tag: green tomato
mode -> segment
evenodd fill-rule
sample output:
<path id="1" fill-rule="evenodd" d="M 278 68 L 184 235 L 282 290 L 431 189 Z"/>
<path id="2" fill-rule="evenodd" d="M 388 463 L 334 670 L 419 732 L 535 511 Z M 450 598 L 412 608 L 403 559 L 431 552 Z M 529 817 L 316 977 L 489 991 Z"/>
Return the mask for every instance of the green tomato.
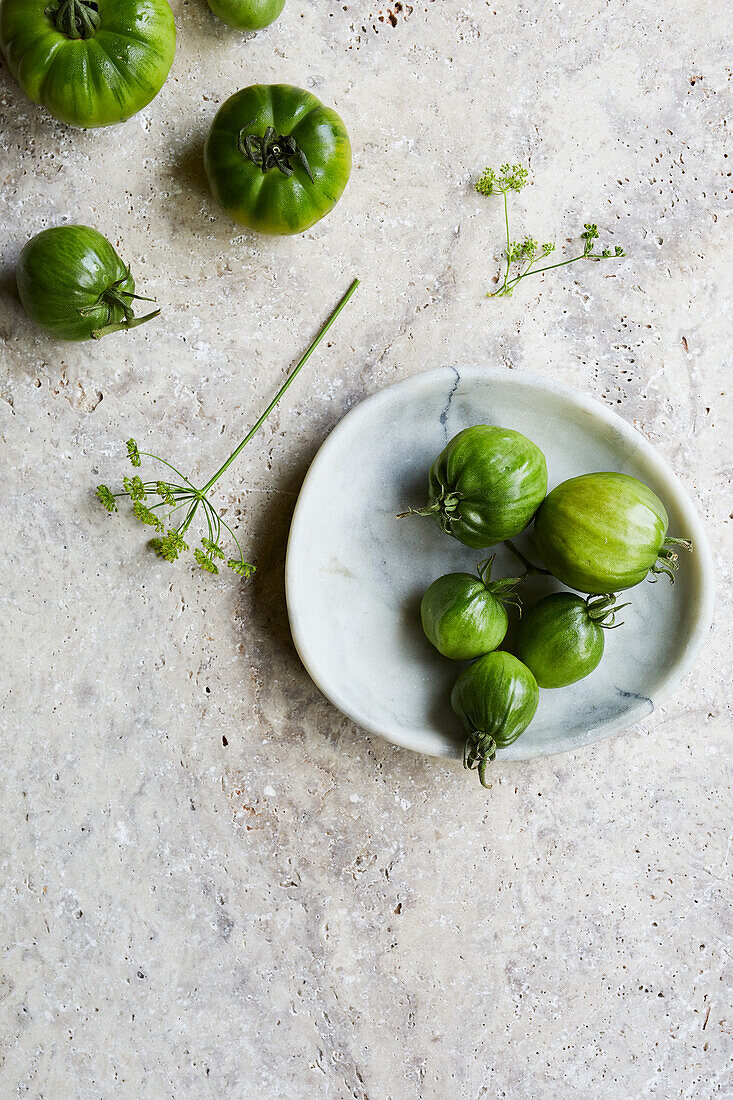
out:
<path id="1" fill-rule="evenodd" d="M 516 536 L 528 525 L 546 493 L 547 469 L 543 453 L 533 442 L 519 432 L 491 425 L 476 425 L 462 431 L 452 438 L 429 470 L 429 504 L 415 514 L 431 515 L 443 530 L 471 548 L 483 549 Z"/>
<path id="2" fill-rule="evenodd" d="M 659 573 L 666 573 L 672 580 L 677 564 L 676 544 L 691 549 L 692 545 L 688 540 L 666 537 L 668 518 L 663 503 L 644 483 L 628 475 L 612 472 L 601 472 L 582 475 L 564 482 L 549 494 L 538 511 L 535 522 L 535 544 L 547 569 L 565 584 L 582 592 L 596 594 L 613 592 L 638 585 L 651 571 L 654 580 Z"/>
<path id="3" fill-rule="evenodd" d="M 159 315 L 159 309 L 143 317 L 134 317 L 131 302 L 138 298 L 130 271 L 107 240 L 93 228 L 77 225 L 66 225 L 44 230 L 30 240 L 21 252 L 16 272 L 17 285 L 22 305 L 30 317 L 55 337 L 69 341 L 80 341 L 135 327 Z"/>
<path id="4" fill-rule="evenodd" d="M 303 232 L 329 213 L 341 196 L 349 178 L 351 167 L 351 146 L 341 117 L 308 92 L 290 85 L 255 85 L 236 92 L 218 110 L 206 140 L 204 155 L 205 168 L 213 196 L 224 212 L 236 223 L 266 234 L 290 234 Z"/>
<path id="5" fill-rule="evenodd" d="M 428 639 L 443 656 L 458 660 L 471 660 L 497 648 L 503 640 L 508 626 L 506 603 L 520 603 L 514 590 L 519 578 L 490 581 L 493 557 L 478 567 L 478 576 L 466 573 L 455 573 L 444 575 L 432 583 L 423 596 L 420 609 L 423 628 Z"/>
<path id="6" fill-rule="evenodd" d="M 494 759 L 497 749 L 510 745 L 527 729 L 535 714 L 539 699 L 538 686 L 532 673 L 517 657 L 502 651 L 494 651 L 480 658 L 464 670 L 457 679 L 451 695 L 451 704 L 454 712 L 462 722 L 467 735 L 464 747 L 464 767 L 477 768 L 482 786 L 487 786 L 485 773 L 487 764 Z"/>
<path id="7" fill-rule="evenodd" d="M 519 630 L 516 645 L 516 654 L 532 672 L 539 686 L 543 688 L 558 688 L 567 686 L 588 676 L 599 664 L 604 652 L 604 629 L 616 627 L 615 614 L 626 604 L 616 606 L 614 594 L 585 599 L 570 593 L 554 593 L 540 600 L 523 618 Z"/>
<path id="8" fill-rule="evenodd" d="M 267 27 L 277 19 L 284 8 L 285 0 L 208 0 L 209 7 L 216 16 L 232 28 L 244 31 L 256 31 Z"/>
<path id="9" fill-rule="evenodd" d="M 169 72 L 175 52 L 175 24 L 168 0 L 54 0 L 3 0 L 0 9 L 0 41 L 11 70 L 30 99 L 46 108 L 59 120 L 81 128 L 100 127 L 124 121 L 142 109 L 158 94 Z"/>

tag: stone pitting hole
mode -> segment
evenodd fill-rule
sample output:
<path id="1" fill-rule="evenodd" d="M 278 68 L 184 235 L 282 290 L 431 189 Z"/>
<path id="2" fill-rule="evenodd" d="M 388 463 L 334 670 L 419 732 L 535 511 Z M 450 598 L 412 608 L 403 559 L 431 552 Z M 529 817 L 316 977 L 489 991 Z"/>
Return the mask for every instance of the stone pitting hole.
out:
<path id="1" fill-rule="evenodd" d="M 354 48 L 359 49 L 363 37 L 370 34 L 378 35 L 382 26 L 396 28 L 400 22 L 405 22 L 416 9 L 415 5 L 408 3 L 403 0 L 394 0 L 394 2 L 374 12 L 369 13 L 364 23 L 360 25 L 352 24 L 351 29 L 354 35 L 350 49 Z M 429 0 L 422 9 L 426 14 L 435 0 Z M 347 5 L 342 10 L 347 11 Z"/>

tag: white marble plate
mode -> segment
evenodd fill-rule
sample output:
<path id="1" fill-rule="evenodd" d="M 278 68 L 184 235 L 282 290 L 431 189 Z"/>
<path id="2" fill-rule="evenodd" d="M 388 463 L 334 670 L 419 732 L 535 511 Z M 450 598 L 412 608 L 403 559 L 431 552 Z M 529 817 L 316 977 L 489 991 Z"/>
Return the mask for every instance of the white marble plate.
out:
<path id="1" fill-rule="evenodd" d="M 535 720 L 519 740 L 499 755 L 505 759 L 523 759 L 578 748 L 646 719 L 691 666 L 710 626 L 713 601 L 712 561 L 705 533 L 685 490 L 667 464 L 638 432 L 606 407 L 582 395 L 528 375 L 478 368 L 445 368 L 416 375 L 365 400 L 346 415 L 322 445 L 302 486 L 291 527 L 286 564 L 286 591 L 292 634 L 304 666 L 323 693 L 358 725 L 401 746 L 433 755 L 460 755 L 462 738 L 449 704 L 450 687 L 462 666 L 441 657 L 424 638 L 419 619 L 419 599 L 431 581 L 445 572 L 473 569 L 482 556 L 442 533 L 432 520 L 420 517 L 397 519 L 395 513 L 427 501 L 427 469 L 450 437 L 469 425 L 485 422 L 518 429 L 536 442 L 547 456 L 550 488 L 571 476 L 597 470 L 623 471 L 642 479 L 662 498 L 669 512 L 671 534 L 694 539 L 695 553 L 683 556 L 674 588 L 665 578 L 630 589 L 622 629 L 607 632 L 604 659 L 592 676 L 566 689 L 542 691 Z M 537 578 L 522 586 L 528 601 L 562 586 L 546 578 Z M 508 551 L 499 547 L 494 575 L 509 576 L 521 571 Z M 517 542 L 532 556 L 531 533 L 525 533 Z"/>

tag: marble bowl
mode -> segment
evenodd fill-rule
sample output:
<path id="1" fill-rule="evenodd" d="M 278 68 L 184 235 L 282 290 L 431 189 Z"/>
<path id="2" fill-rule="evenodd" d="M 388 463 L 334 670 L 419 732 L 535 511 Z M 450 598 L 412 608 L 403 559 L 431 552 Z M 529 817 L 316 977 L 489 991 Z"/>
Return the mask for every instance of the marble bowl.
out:
<path id="1" fill-rule="evenodd" d="M 420 517 L 396 518 L 396 513 L 426 503 L 428 467 L 451 436 L 475 423 L 499 424 L 523 432 L 538 444 L 548 458 L 549 488 L 577 473 L 603 470 L 621 471 L 639 477 L 659 495 L 669 511 L 670 533 L 694 540 L 695 553 L 682 555 L 676 584 L 644 582 L 626 594 L 633 603 L 622 612 L 623 628 L 607 632 L 604 660 L 588 678 L 565 689 L 541 691 L 537 716 L 519 740 L 498 755 L 504 759 L 527 759 L 584 746 L 646 719 L 692 666 L 711 623 L 714 590 L 712 560 L 704 530 L 684 488 L 666 463 L 634 428 L 597 401 L 530 375 L 471 367 L 433 370 L 388 387 L 352 409 L 325 440 L 304 481 L 293 518 L 287 551 L 286 592 L 293 639 L 304 665 L 320 690 L 356 724 L 401 746 L 430 755 L 460 756 L 462 737 L 449 703 L 450 688 L 463 665 L 441 657 L 423 637 L 419 616 L 419 598 L 433 579 L 448 571 L 472 571 L 482 556 L 442 533 L 432 520 Z M 561 585 L 541 576 L 522 585 L 527 604 Z M 504 547 L 497 547 L 494 577 L 515 575 L 522 569 Z M 516 541 L 536 561 L 530 531 Z"/>

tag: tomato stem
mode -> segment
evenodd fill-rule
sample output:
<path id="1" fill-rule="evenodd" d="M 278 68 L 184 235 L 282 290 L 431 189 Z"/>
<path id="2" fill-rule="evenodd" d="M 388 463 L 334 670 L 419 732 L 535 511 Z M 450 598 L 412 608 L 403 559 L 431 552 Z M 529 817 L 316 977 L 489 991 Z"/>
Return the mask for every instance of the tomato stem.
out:
<path id="1" fill-rule="evenodd" d="M 528 574 L 541 574 L 550 576 L 552 575 L 550 571 L 541 567 L 534 565 L 515 545 L 511 540 L 505 540 L 504 544 L 517 559 L 524 564 Z"/>
<path id="2" fill-rule="evenodd" d="M 130 273 L 128 268 L 127 274 L 119 279 L 102 292 L 95 303 L 91 306 L 79 308 L 78 312 L 81 317 L 93 315 L 101 306 L 105 306 L 107 310 L 107 323 L 92 331 L 91 335 L 93 339 L 100 339 L 104 336 L 116 332 L 134 328 L 158 316 L 162 312 L 158 309 L 140 318 L 136 318 L 129 302 L 135 300 L 154 302 L 154 299 L 138 295 L 130 291 L 121 289 L 121 284 Z M 123 320 L 119 322 L 113 322 L 116 310 L 122 311 Z"/>
<path id="3" fill-rule="evenodd" d="M 396 518 L 403 518 L 414 515 L 423 516 L 428 516 L 436 514 L 440 511 L 440 504 L 437 502 L 420 509 L 408 508 L 406 511 L 396 514 Z"/>
<path id="4" fill-rule="evenodd" d="M 677 550 L 673 549 L 677 546 L 689 551 L 693 551 L 693 544 L 691 540 L 667 536 L 658 554 L 657 560 L 651 569 L 649 578 L 652 583 L 657 582 L 659 575 L 665 574 L 669 579 L 672 585 L 675 581 L 675 572 L 679 566 Z"/>
<path id="5" fill-rule="evenodd" d="M 691 552 L 693 548 L 693 542 L 689 539 L 667 536 L 665 539 L 665 547 L 667 544 L 674 545 L 678 545 Z"/>
<path id="6" fill-rule="evenodd" d="M 494 761 L 496 754 L 497 746 L 492 734 L 475 731 L 465 739 L 463 754 L 463 762 L 464 768 L 471 770 L 477 769 L 481 785 L 486 788 L 490 786 L 486 781 L 486 771 L 488 763 Z"/>
<path id="7" fill-rule="evenodd" d="M 58 0 L 57 6 L 51 6 L 45 10 L 45 15 L 52 20 L 57 30 L 71 40 L 88 39 L 94 36 L 100 25 L 101 21 L 98 9 L 98 4 L 92 0 Z"/>
<path id="8" fill-rule="evenodd" d="M 493 554 L 478 564 L 477 571 L 478 575 L 483 584 L 488 587 L 490 581 L 493 564 L 495 560 L 495 554 Z"/>
<path id="9" fill-rule="evenodd" d="M 263 137 L 247 132 L 252 122 L 240 130 L 237 143 L 239 151 L 254 164 L 261 168 L 264 174 L 276 167 L 286 178 L 292 176 L 294 171 L 290 162 L 293 157 L 299 161 L 311 181 L 315 181 L 305 154 L 291 135 L 280 135 L 273 126 L 268 126 Z"/>
<path id="10" fill-rule="evenodd" d="M 629 602 L 619 605 L 615 602 L 617 598 L 615 593 L 596 596 L 590 594 L 586 599 L 586 609 L 589 619 L 594 623 L 604 629 L 615 629 L 625 624 L 616 622 L 616 615 L 621 609 L 630 606 Z"/>
<path id="11" fill-rule="evenodd" d="M 478 576 L 488 592 L 500 603 L 516 607 L 521 618 L 522 610 L 522 604 L 520 596 L 514 589 L 529 575 L 528 571 L 517 577 L 503 578 L 491 582 L 491 573 L 496 555 L 494 554 L 478 565 L 477 570 Z"/>
<path id="12" fill-rule="evenodd" d="M 92 331 L 91 337 L 96 340 L 115 332 L 123 331 L 135 328 L 159 316 L 162 310 L 158 309 L 142 317 L 131 317 L 120 322 L 105 325 L 98 329 Z"/>
<path id="13" fill-rule="evenodd" d="M 405 511 L 397 514 L 395 518 L 404 518 L 411 515 L 427 516 L 436 515 L 440 516 L 439 522 L 442 528 L 450 533 L 449 529 L 446 524 L 452 514 L 456 509 L 463 496 L 459 493 L 448 493 L 421 509 L 409 508 Z"/>

